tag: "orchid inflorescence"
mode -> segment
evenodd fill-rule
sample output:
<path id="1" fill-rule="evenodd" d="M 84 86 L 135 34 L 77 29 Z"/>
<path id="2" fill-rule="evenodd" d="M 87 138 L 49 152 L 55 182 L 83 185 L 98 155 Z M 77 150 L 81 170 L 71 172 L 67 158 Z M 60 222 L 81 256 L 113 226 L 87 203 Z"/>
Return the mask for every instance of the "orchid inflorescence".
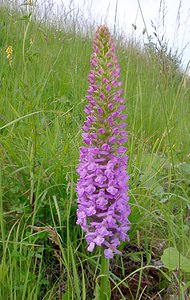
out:
<path id="1" fill-rule="evenodd" d="M 128 217 L 130 213 L 130 208 L 128 202 L 128 177 L 126 171 L 127 161 L 128 157 L 125 153 L 127 148 L 122 145 L 127 141 L 126 122 L 127 115 L 123 113 L 125 108 L 123 95 L 122 83 L 119 79 L 120 75 L 120 67 L 118 63 L 118 59 L 115 53 L 115 47 L 109 31 L 106 26 L 100 26 L 96 32 L 93 44 L 93 53 L 91 57 L 91 69 L 88 78 L 90 85 L 88 89 L 86 98 L 89 102 L 84 111 L 87 116 L 82 128 L 83 132 L 82 134 L 83 140 L 86 145 L 80 148 L 80 162 L 77 171 L 80 177 L 77 183 L 78 204 L 77 215 L 77 222 L 85 232 L 85 237 L 88 244 L 88 250 L 92 252 L 95 246 L 104 247 L 104 254 L 106 258 L 113 258 L 113 255 L 122 253 L 117 248 L 121 242 L 128 240 L 127 231 L 130 229 Z"/>

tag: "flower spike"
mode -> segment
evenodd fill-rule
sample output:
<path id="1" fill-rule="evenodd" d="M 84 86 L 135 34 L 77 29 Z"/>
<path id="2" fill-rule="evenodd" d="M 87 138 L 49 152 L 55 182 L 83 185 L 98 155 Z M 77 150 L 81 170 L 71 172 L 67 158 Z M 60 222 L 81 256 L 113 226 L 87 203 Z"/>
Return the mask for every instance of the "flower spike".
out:
<path id="1" fill-rule="evenodd" d="M 91 57 L 91 70 L 88 77 L 89 85 L 86 98 L 89 102 L 84 111 L 87 116 L 82 128 L 83 132 L 82 135 L 85 146 L 80 148 L 80 161 L 77 170 L 79 177 L 76 188 L 78 196 L 77 222 L 85 232 L 85 237 L 88 244 L 88 250 L 93 251 L 96 246 L 104 248 L 104 253 L 106 258 L 113 258 L 114 254 L 121 253 L 116 249 L 122 241 L 128 240 L 127 230 L 131 227 L 128 218 L 130 212 L 128 190 L 128 176 L 126 172 L 127 162 L 126 148 L 123 144 L 127 141 L 127 135 L 125 119 L 128 117 L 123 112 L 125 108 L 124 102 L 126 99 L 122 98 L 123 90 L 121 89 L 122 83 L 119 79 L 120 75 L 120 67 L 118 63 L 118 59 L 115 53 L 115 46 L 107 26 L 100 26 L 96 32 L 93 44 L 93 53 Z"/>

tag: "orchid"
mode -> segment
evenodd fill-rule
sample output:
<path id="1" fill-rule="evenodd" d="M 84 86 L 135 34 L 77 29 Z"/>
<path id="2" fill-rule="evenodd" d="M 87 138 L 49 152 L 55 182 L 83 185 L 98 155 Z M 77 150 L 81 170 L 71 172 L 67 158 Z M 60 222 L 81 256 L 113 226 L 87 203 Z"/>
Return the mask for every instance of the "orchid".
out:
<path id="1" fill-rule="evenodd" d="M 114 254 L 120 254 L 118 247 L 122 241 L 128 240 L 127 232 L 130 227 L 130 223 L 128 219 L 130 212 L 128 189 L 128 181 L 129 177 L 126 172 L 127 162 L 128 158 L 125 145 L 127 138 L 126 124 L 125 120 L 128 116 L 124 114 L 125 106 L 125 98 L 122 97 L 123 92 L 122 83 L 119 79 L 120 75 L 120 67 L 118 63 L 118 59 L 115 53 L 115 46 L 107 26 L 100 26 L 96 32 L 93 44 L 93 53 L 91 57 L 91 69 L 88 77 L 89 85 L 86 97 L 89 103 L 85 106 L 86 119 L 82 128 L 82 135 L 85 146 L 80 147 L 80 158 L 79 165 L 77 169 L 79 176 L 76 189 L 78 196 L 77 222 L 85 232 L 85 237 L 88 244 L 88 249 L 91 253 L 96 246 L 100 247 L 104 249 L 104 254 L 106 258 L 113 258 Z"/>

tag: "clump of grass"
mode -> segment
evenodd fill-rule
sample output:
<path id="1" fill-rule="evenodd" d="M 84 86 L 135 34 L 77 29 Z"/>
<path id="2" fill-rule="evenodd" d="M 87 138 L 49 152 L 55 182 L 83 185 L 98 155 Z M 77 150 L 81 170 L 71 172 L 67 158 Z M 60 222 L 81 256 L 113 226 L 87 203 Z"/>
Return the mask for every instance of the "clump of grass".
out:
<path id="1" fill-rule="evenodd" d="M 80 32 L 75 24 L 58 30 L 55 23 L 50 25 L 46 19 L 44 23 L 35 18 L 30 5 L 24 12 L 24 16 L 17 10 L 1 6 L 0 11 L 0 94 L 1 100 L 0 130 L 1 146 L 0 150 L 1 168 L 0 193 L 0 216 L 1 230 L 0 251 L 1 255 L 0 274 L 0 299 L 91 299 L 98 282 L 97 276 L 100 265 L 98 251 L 91 257 L 86 251 L 86 245 L 80 230 L 75 224 L 76 200 L 75 189 L 76 177 L 75 170 L 78 159 L 81 142 L 80 129 L 84 119 L 83 113 L 89 68 L 89 60 L 91 52 L 91 32 Z M 112 298 L 147 299 L 156 295 L 165 296 L 183 293 L 183 300 L 188 294 L 189 275 L 179 270 L 170 272 L 163 268 L 160 261 L 163 250 L 170 246 L 174 246 L 189 259 L 189 203 L 189 176 L 190 172 L 189 139 L 190 130 L 189 119 L 190 110 L 189 93 L 189 80 L 183 72 L 175 67 L 161 69 L 159 52 L 149 47 L 143 49 L 133 39 L 124 43 L 117 37 L 118 48 L 117 52 L 123 73 L 122 78 L 126 86 L 129 139 L 128 143 L 131 205 L 132 209 L 131 218 L 132 227 L 130 232 L 131 244 L 122 246 L 123 256 L 115 261 L 110 273 L 112 284 Z M 13 50 L 11 66 L 7 58 L 6 49 L 11 45 Z M 57 244 L 50 237 L 47 228 L 59 239 Z M 148 289 L 150 275 L 155 289 Z"/>

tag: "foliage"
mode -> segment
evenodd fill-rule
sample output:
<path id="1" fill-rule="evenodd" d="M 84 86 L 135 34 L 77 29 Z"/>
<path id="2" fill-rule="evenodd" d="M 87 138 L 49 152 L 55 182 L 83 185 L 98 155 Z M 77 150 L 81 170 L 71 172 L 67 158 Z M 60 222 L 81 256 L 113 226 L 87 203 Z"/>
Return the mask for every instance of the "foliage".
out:
<path id="1" fill-rule="evenodd" d="M 1 166 L 0 187 L 0 226 L 1 230 L 0 249 L 0 299 L 44 299 L 91 299 L 96 287 L 98 292 L 98 283 L 97 279 L 100 269 L 99 252 L 89 256 L 86 250 L 86 243 L 79 228 L 76 224 L 76 203 L 75 186 L 77 178 L 76 170 L 81 142 L 80 128 L 84 120 L 85 95 L 88 83 L 87 79 L 91 50 L 91 31 L 84 34 L 75 29 L 74 23 L 71 31 L 34 20 L 32 13 L 26 10 L 24 17 L 16 10 L 12 10 L 2 7 L 0 13 L 0 102 L 1 106 L 0 125 L 0 162 Z M 136 299 L 146 299 L 157 294 L 162 296 L 183 295 L 183 299 L 188 296 L 189 274 L 181 271 L 164 269 L 160 261 L 163 251 L 169 247 L 174 247 L 189 260 L 190 196 L 189 166 L 190 162 L 190 125 L 189 121 L 190 111 L 189 85 L 185 75 L 176 68 L 168 68 L 161 72 L 157 51 L 148 53 L 132 40 L 121 46 L 119 38 L 117 52 L 122 71 L 122 79 L 125 84 L 125 95 L 127 99 L 128 127 L 129 134 L 128 149 L 129 158 L 131 221 L 130 242 L 121 245 L 122 257 L 115 260 L 110 267 L 112 299 Z M 10 45 L 12 50 L 10 63 L 6 51 Z"/>

